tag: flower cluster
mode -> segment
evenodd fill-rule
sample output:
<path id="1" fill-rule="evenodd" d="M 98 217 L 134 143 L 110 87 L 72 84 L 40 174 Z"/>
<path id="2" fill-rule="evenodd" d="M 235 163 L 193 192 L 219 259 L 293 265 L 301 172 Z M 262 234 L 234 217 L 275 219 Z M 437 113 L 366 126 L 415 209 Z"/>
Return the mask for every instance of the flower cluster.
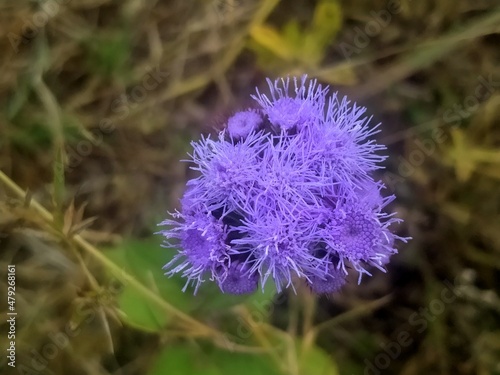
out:
<path id="1" fill-rule="evenodd" d="M 365 109 L 328 93 L 328 89 L 303 77 L 293 79 L 269 80 L 270 96 L 259 92 L 253 97 L 259 108 L 239 112 L 228 119 L 226 128 L 214 139 L 208 137 L 192 143 L 191 163 L 200 176 L 189 181 L 179 210 L 161 224 L 168 228 L 160 232 L 166 239 L 165 246 L 178 249 L 177 255 L 165 266 L 168 275 L 180 274 L 187 279 L 185 289 L 192 284 L 196 290 L 207 279 L 217 282 L 223 292 L 235 294 L 251 293 L 271 278 L 279 291 L 287 287 L 294 287 L 294 280 L 302 278 L 315 293 L 330 293 L 342 288 L 349 271 L 355 269 L 360 277 L 374 267 L 384 271 L 384 266 L 395 252 L 394 240 L 407 240 L 392 233 L 389 227 L 400 220 L 383 211 L 395 196 L 383 197 L 380 192 L 385 186 L 371 176 L 385 158 L 377 153 L 385 148 L 370 139 L 378 130 L 378 126 L 369 127 L 370 118 L 364 117 Z"/>

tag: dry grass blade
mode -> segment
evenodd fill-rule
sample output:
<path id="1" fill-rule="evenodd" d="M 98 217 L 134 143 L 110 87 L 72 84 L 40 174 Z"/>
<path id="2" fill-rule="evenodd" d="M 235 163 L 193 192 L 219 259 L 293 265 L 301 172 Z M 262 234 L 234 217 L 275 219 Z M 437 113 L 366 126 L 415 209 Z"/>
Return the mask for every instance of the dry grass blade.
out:
<path id="1" fill-rule="evenodd" d="M 468 43 L 481 36 L 498 32 L 498 25 L 500 22 L 500 8 L 485 16 L 468 24 L 458 31 L 453 31 L 446 35 L 429 42 L 424 42 L 419 44 L 414 47 L 412 52 L 404 55 L 391 65 L 373 76 L 373 78 L 352 90 L 352 92 L 348 91 L 350 97 L 360 100 L 374 96 L 397 82 L 399 82 L 418 71 L 429 66 L 458 48 L 464 43 Z"/>

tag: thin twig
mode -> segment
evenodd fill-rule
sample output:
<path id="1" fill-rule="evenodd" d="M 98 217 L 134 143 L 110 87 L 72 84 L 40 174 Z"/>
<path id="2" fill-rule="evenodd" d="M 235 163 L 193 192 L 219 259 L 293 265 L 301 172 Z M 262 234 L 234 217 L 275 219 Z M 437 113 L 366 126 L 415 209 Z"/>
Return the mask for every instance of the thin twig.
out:
<path id="1" fill-rule="evenodd" d="M 115 275 L 120 281 L 131 286 L 145 297 L 170 314 L 177 316 L 181 321 L 187 330 L 192 331 L 198 330 L 199 336 L 213 336 L 218 337 L 223 334 L 200 322 L 174 307 L 141 283 L 109 259 L 100 251 L 81 237 L 80 235 L 75 235 L 67 238 L 92 256 Z M 6 175 L 0 170 L 0 181 L 16 195 L 20 198 L 25 199 L 26 193 Z M 35 200 L 31 198 L 29 205 L 45 220 L 50 223 L 53 223 L 53 216 L 41 205 Z"/>

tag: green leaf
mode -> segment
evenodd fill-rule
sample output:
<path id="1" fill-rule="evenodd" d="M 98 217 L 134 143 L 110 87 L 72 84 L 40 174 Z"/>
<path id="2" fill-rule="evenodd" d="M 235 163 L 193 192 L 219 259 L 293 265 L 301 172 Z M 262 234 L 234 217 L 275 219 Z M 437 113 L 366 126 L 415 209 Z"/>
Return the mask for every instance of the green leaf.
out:
<path id="1" fill-rule="evenodd" d="M 129 74 L 128 60 L 131 54 L 131 43 L 129 34 L 118 30 L 105 30 L 104 32 L 98 33 L 92 33 L 84 43 L 86 50 L 87 63 L 93 71 L 105 77 L 115 77 L 126 81 Z"/>
<path id="2" fill-rule="evenodd" d="M 235 353 L 218 349 L 214 349 L 208 356 L 218 370 L 218 374 L 225 375 L 239 374 L 240 375 L 266 375 L 281 374 L 278 369 L 276 364 L 271 361 L 270 357 L 265 354 L 257 354 Z"/>
<path id="3" fill-rule="evenodd" d="M 299 25 L 298 21 L 296 19 L 292 19 L 287 22 L 283 28 L 283 37 L 286 39 L 290 46 L 292 46 L 295 51 L 301 48 L 303 40 L 301 31 Z"/>
<path id="4" fill-rule="evenodd" d="M 287 61 L 291 60 L 293 58 L 294 54 L 293 48 L 288 44 L 286 39 L 284 39 L 280 33 L 271 26 L 263 25 L 255 25 L 250 31 L 250 36 L 258 43 L 264 47 L 271 51 L 276 55 Z"/>
<path id="5" fill-rule="evenodd" d="M 184 375 L 188 374 L 205 375 L 215 375 L 220 374 L 213 367 L 211 362 L 206 362 L 201 360 L 200 356 L 196 355 L 197 349 L 196 347 L 191 348 L 186 345 L 177 345 L 164 348 L 157 358 L 147 375 Z"/>
<path id="6" fill-rule="evenodd" d="M 307 65 L 313 67 L 319 65 L 323 59 L 324 55 L 329 44 L 333 42 L 342 25 L 342 14 L 340 5 L 335 1 L 329 0 L 325 0 L 317 4 L 314 12 L 313 21 L 310 30 L 304 33 L 304 40 L 300 56 L 302 61 Z"/>
<path id="7" fill-rule="evenodd" d="M 259 63 L 269 70 L 276 66 L 270 58 L 268 52 L 274 54 L 274 60 L 280 62 L 279 67 L 286 70 L 288 65 L 294 68 L 309 69 L 319 67 L 324 57 L 327 46 L 333 42 L 342 25 L 342 14 L 340 4 L 335 0 L 324 0 L 319 2 L 315 9 L 312 23 L 305 29 L 301 28 L 296 20 L 292 20 L 286 23 L 281 31 L 269 25 L 257 25 L 252 28 L 250 34 L 252 41 L 248 44 L 256 53 Z"/>
<path id="8" fill-rule="evenodd" d="M 138 293 L 134 288 L 125 288 L 119 299 L 119 305 L 122 312 L 123 313 L 122 318 L 128 325 L 141 330 L 149 332 L 156 332 L 161 330 L 167 323 L 168 319 L 164 311 Z"/>
<path id="9" fill-rule="evenodd" d="M 300 374 L 314 375 L 338 375 L 339 373 L 338 369 L 335 363 L 332 358 L 326 354 L 323 350 L 316 346 L 310 346 L 312 347 L 303 348 L 299 353 L 299 364 Z"/>
<path id="10" fill-rule="evenodd" d="M 307 67 L 315 68 L 319 65 L 323 59 L 325 51 L 325 44 L 321 42 L 316 34 L 309 33 L 304 35 L 304 41 L 300 51 L 297 56 L 300 61 Z"/>
<path id="11" fill-rule="evenodd" d="M 315 76 L 319 79 L 327 83 L 337 85 L 337 84 L 346 85 L 352 85 L 356 84 L 358 80 L 355 72 L 352 66 L 348 64 L 341 64 L 328 68 L 324 68 L 319 70 L 315 72 Z"/>
<path id="12" fill-rule="evenodd" d="M 158 292 L 163 299 L 180 310 L 187 311 L 191 310 L 194 305 L 193 296 L 182 291 L 184 281 L 179 277 L 168 278 L 164 276 L 162 268 L 172 257 L 175 252 L 166 250 L 160 246 L 162 239 L 158 237 L 142 241 L 134 240 L 128 240 L 117 248 L 107 251 L 106 255 L 117 264 L 122 267 L 124 271 L 132 275 L 145 285 Z M 119 308 L 121 309 L 123 320 L 131 326 L 151 332 L 161 330 L 169 321 L 170 317 L 161 309 L 128 285 L 124 285 L 122 293 L 118 297 Z"/>
<path id="13" fill-rule="evenodd" d="M 261 312 L 267 316 L 270 308 L 269 305 L 273 304 L 273 297 L 275 294 L 276 290 L 272 283 L 267 283 L 264 289 L 264 292 L 260 289 L 251 294 L 239 295 L 234 295 L 221 292 L 220 288 L 216 284 L 211 282 L 208 282 L 201 286 L 196 298 L 196 313 L 201 315 L 209 312 L 226 310 L 234 306 L 244 303 L 253 311 Z"/>
<path id="14" fill-rule="evenodd" d="M 206 313 L 216 311 L 226 310 L 236 305 L 243 303 L 249 299 L 250 295 L 235 295 L 222 293 L 219 287 L 214 282 L 207 282 L 201 286 L 199 291 L 196 296 L 196 313 L 200 315 Z"/>
<path id="15" fill-rule="evenodd" d="M 185 312 L 202 317 L 209 313 L 225 311 L 238 304 L 246 303 L 251 310 L 261 314 L 262 318 L 266 318 L 272 310 L 273 296 L 276 290 L 268 283 L 263 293 L 259 290 L 252 294 L 238 296 L 222 293 L 219 288 L 214 282 L 208 281 L 201 286 L 196 296 L 193 295 L 193 288 L 188 288 L 185 293 L 182 290 L 187 280 L 178 275 L 171 277 L 165 276 L 162 267 L 172 259 L 175 250 L 166 249 L 161 247 L 161 236 L 146 240 L 128 240 L 116 248 L 106 251 L 106 255 L 126 272 L 132 275 L 145 285 L 158 293 L 166 301 L 175 307 Z M 162 329 L 168 324 L 170 317 L 159 307 L 125 284 L 122 292 L 117 298 L 124 322 L 136 328 L 151 332 L 156 332 Z"/>
<path id="16" fill-rule="evenodd" d="M 341 28 L 342 24 L 342 14 L 341 7 L 337 1 L 333 0 L 324 0 L 317 4 L 315 9 L 310 33 L 315 35 L 318 42 L 324 45 L 333 41 L 333 40 Z"/>
<path id="17" fill-rule="evenodd" d="M 202 348 L 198 346 L 183 344 L 176 345 L 164 348 L 157 358 L 147 375 L 183 375 L 187 374 L 206 375 L 232 375 L 236 374 L 243 375 L 276 375 L 280 374 L 277 369 L 275 364 L 271 362 L 270 358 L 263 354 L 255 354 L 235 353 L 216 348 Z"/>

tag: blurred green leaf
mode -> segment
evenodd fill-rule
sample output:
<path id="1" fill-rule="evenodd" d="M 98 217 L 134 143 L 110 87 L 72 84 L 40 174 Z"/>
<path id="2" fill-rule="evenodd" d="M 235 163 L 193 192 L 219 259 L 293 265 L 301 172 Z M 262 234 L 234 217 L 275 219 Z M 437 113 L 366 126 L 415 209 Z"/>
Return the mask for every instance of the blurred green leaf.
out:
<path id="1" fill-rule="evenodd" d="M 126 271 L 135 277 L 141 282 L 159 293 L 166 301 L 183 311 L 202 316 L 208 313 L 226 310 L 238 304 L 245 303 L 253 310 L 260 312 L 266 316 L 270 310 L 275 289 L 268 284 L 263 294 L 260 290 L 253 294 L 240 296 L 222 293 L 215 283 L 208 281 L 201 286 L 197 294 L 193 296 L 193 289 L 188 288 L 185 292 L 181 291 L 185 283 L 185 279 L 177 275 L 172 277 L 165 277 L 162 267 L 171 260 L 176 251 L 161 247 L 161 236 L 143 240 L 127 240 L 118 247 L 107 251 L 107 256 Z M 123 291 L 118 298 L 119 306 L 123 314 L 123 319 L 132 326 L 148 331 L 159 331 L 168 323 L 169 318 L 163 311 L 132 289 L 125 285 Z"/>
<path id="2" fill-rule="evenodd" d="M 323 0 L 318 3 L 315 9 L 310 33 L 315 35 L 317 40 L 322 42 L 322 44 L 326 44 L 333 41 L 333 40 L 339 31 L 342 25 L 342 10 L 340 4 L 335 0 Z"/>
<path id="3" fill-rule="evenodd" d="M 125 288 L 119 299 L 120 308 L 124 315 L 121 317 L 131 326 L 149 332 L 156 332 L 162 329 L 168 321 L 168 319 L 163 309 L 161 309 L 156 305 L 151 303 L 133 288 Z"/>
<path id="4" fill-rule="evenodd" d="M 321 80 L 331 84 L 352 85 L 356 84 L 358 81 L 356 74 L 352 66 L 348 64 L 340 64 L 335 66 L 331 67 L 322 68 L 314 72 L 314 76 Z"/>
<path id="5" fill-rule="evenodd" d="M 258 322 L 269 322 L 277 307 L 281 304 L 283 304 L 286 299 L 286 294 L 284 293 L 277 294 L 276 287 L 273 283 L 267 283 L 263 292 L 259 289 L 256 293 L 252 294 L 245 303 L 245 305 L 254 320 Z"/>
<path id="6" fill-rule="evenodd" d="M 188 374 L 207 375 L 215 375 L 219 374 L 214 367 L 212 361 L 206 362 L 201 360 L 200 356 L 196 355 L 196 350 L 185 345 L 178 345 L 176 346 L 170 346 L 164 349 L 158 356 L 152 367 L 148 373 L 150 375 L 162 375 L 166 374 L 171 375 L 184 375 Z"/>
<path id="7" fill-rule="evenodd" d="M 13 116 L 10 120 L 14 126 L 8 134 L 9 140 L 15 146 L 27 151 L 37 151 L 51 148 L 53 144 L 53 133 L 51 129 L 50 118 L 40 108 L 33 104 L 28 95 L 26 98 L 12 98 L 17 102 L 8 104 L 8 111 L 12 110 Z M 75 147 L 81 138 L 79 134 L 79 128 L 82 127 L 75 116 L 64 111 L 61 116 L 64 140 Z"/>
<path id="8" fill-rule="evenodd" d="M 302 349 L 298 348 L 299 352 L 299 364 L 300 374 L 314 375 L 338 375 L 339 373 L 338 369 L 335 363 L 332 358 L 326 354 L 323 350 L 316 346 L 310 346 Z"/>
<path id="9" fill-rule="evenodd" d="M 265 25 L 256 25 L 251 29 L 250 34 L 255 41 L 263 46 L 272 52 L 277 56 L 285 60 L 291 60 L 294 56 L 294 52 L 286 39 L 276 30 L 272 27 Z"/>
<path id="10" fill-rule="evenodd" d="M 468 181 L 479 166 L 483 164 L 490 164 L 494 166 L 498 169 L 498 165 L 500 165 L 500 151 L 496 149 L 483 147 L 482 145 L 477 145 L 471 142 L 469 135 L 463 130 L 455 128 L 451 130 L 451 133 L 453 144 L 446 149 L 443 162 L 447 164 L 451 164 L 455 168 L 455 172 L 459 181 L 464 182 Z"/>
<path id="11" fill-rule="evenodd" d="M 209 282 L 202 286 L 196 297 L 196 312 L 199 314 L 216 311 L 226 310 L 239 304 L 245 303 L 251 310 L 266 313 L 273 301 L 273 297 L 276 291 L 275 286 L 268 282 L 264 289 L 264 293 L 260 288 L 252 294 L 238 295 L 234 295 L 221 292 L 220 288 L 215 283 Z"/>
<path id="12" fill-rule="evenodd" d="M 18 114 L 28 101 L 29 97 L 33 90 L 32 85 L 32 74 L 26 74 L 19 77 L 18 84 L 16 89 L 13 93 L 7 100 L 6 112 L 8 120 L 13 120 L 16 115 Z"/>
<path id="13" fill-rule="evenodd" d="M 188 374 L 205 375 L 232 375 L 236 374 L 245 375 L 272 375 L 280 373 L 268 356 L 261 354 L 260 355 L 228 352 L 221 349 L 213 348 L 208 348 L 204 350 L 196 346 L 189 346 L 185 343 L 165 348 L 159 355 L 148 374 L 151 375 L 184 375 Z"/>
<path id="14" fill-rule="evenodd" d="M 325 0 L 318 3 L 315 9 L 311 29 L 304 33 L 304 41 L 301 50 L 296 52 L 302 56 L 302 60 L 311 66 L 318 66 L 322 61 L 328 45 L 333 42 L 342 25 L 342 13 L 340 5 L 334 0 Z"/>
<path id="15" fill-rule="evenodd" d="M 264 354 L 255 354 L 235 353 L 218 349 L 214 349 L 208 356 L 214 363 L 218 370 L 218 374 L 225 375 L 231 375 L 235 374 L 246 375 L 267 375 L 280 374 L 276 364 L 271 361 L 270 357 Z"/>
<path id="16" fill-rule="evenodd" d="M 49 149 L 52 145 L 52 133 L 49 126 L 47 124 L 44 116 L 39 113 L 33 113 L 34 111 L 29 115 L 21 111 L 18 116 L 13 119 L 12 122 L 16 126 L 10 134 L 10 140 L 12 144 L 23 150 L 42 150 Z"/>
<path id="17" fill-rule="evenodd" d="M 293 64 L 297 68 L 314 68 L 319 66 L 323 59 L 329 44 L 333 43 L 338 32 L 342 24 L 342 13 L 341 8 L 336 0 L 322 0 L 316 6 L 311 26 L 301 29 L 296 19 L 293 19 L 287 22 L 280 32 L 273 27 L 268 25 L 256 25 L 251 29 L 250 36 L 256 44 L 250 44 L 261 63 L 270 60 L 266 51 L 272 52 L 278 59 L 274 65 L 282 66 L 283 61 Z M 257 46 L 264 47 L 259 49 Z"/>
<path id="18" fill-rule="evenodd" d="M 99 34 L 95 33 L 91 34 L 85 42 L 87 53 L 87 60 L 91 70 L 105 77 L 117 77 L 121 79 L 126 80 L 129 75 L 127 62 L 131 54 L 132 49 L 130 37 L 126 32 L 120 31 L 112 31 L 108 30 Z"/>
<path id="19" fill-rule="evenodd" d="M 183 282 L 180 278 L 169 278 L 165 276 L 162 268 L 172 257 L 175 252 L 164 249 L 160 246 L 161 238 L 152 238 L 144 241 L 132 240 L 126 241 L 117 248 L 106 252 L 109 258 L 148 287 L 158 292 L 160 296 L 174 306 L 184 311 L 189 311 L 193 306 L 193 298 L 190 294 L 182 292 Z M 165 312 L 128 286 L 124 284 L 124 288 L 118 299 L 119 306 L 123 313 L 124 321 L 133 326 L 148 331 L 157 331 L 163 328 L 168 322 L 170 318 Z"/>
<path id="20" fill-rule="evenodd" d="M 214 283 L 210 282 L 203 284 L 196 296 L 196 313 L 199 314 L 216 311 L 225 310 L 242 303 L 249 299 L 249 295 L 235 295 L 222 293 L 219 287 Z"/>
<path id="21" fill-rule="evenodd" d="M 296 19 L 291 19 L 284 25 L 283 30 L 283 34 L 288 42 L 293 48 L 295 51 L 301 47 L 302 39 L 302 34 L 299 23 Z"/>

